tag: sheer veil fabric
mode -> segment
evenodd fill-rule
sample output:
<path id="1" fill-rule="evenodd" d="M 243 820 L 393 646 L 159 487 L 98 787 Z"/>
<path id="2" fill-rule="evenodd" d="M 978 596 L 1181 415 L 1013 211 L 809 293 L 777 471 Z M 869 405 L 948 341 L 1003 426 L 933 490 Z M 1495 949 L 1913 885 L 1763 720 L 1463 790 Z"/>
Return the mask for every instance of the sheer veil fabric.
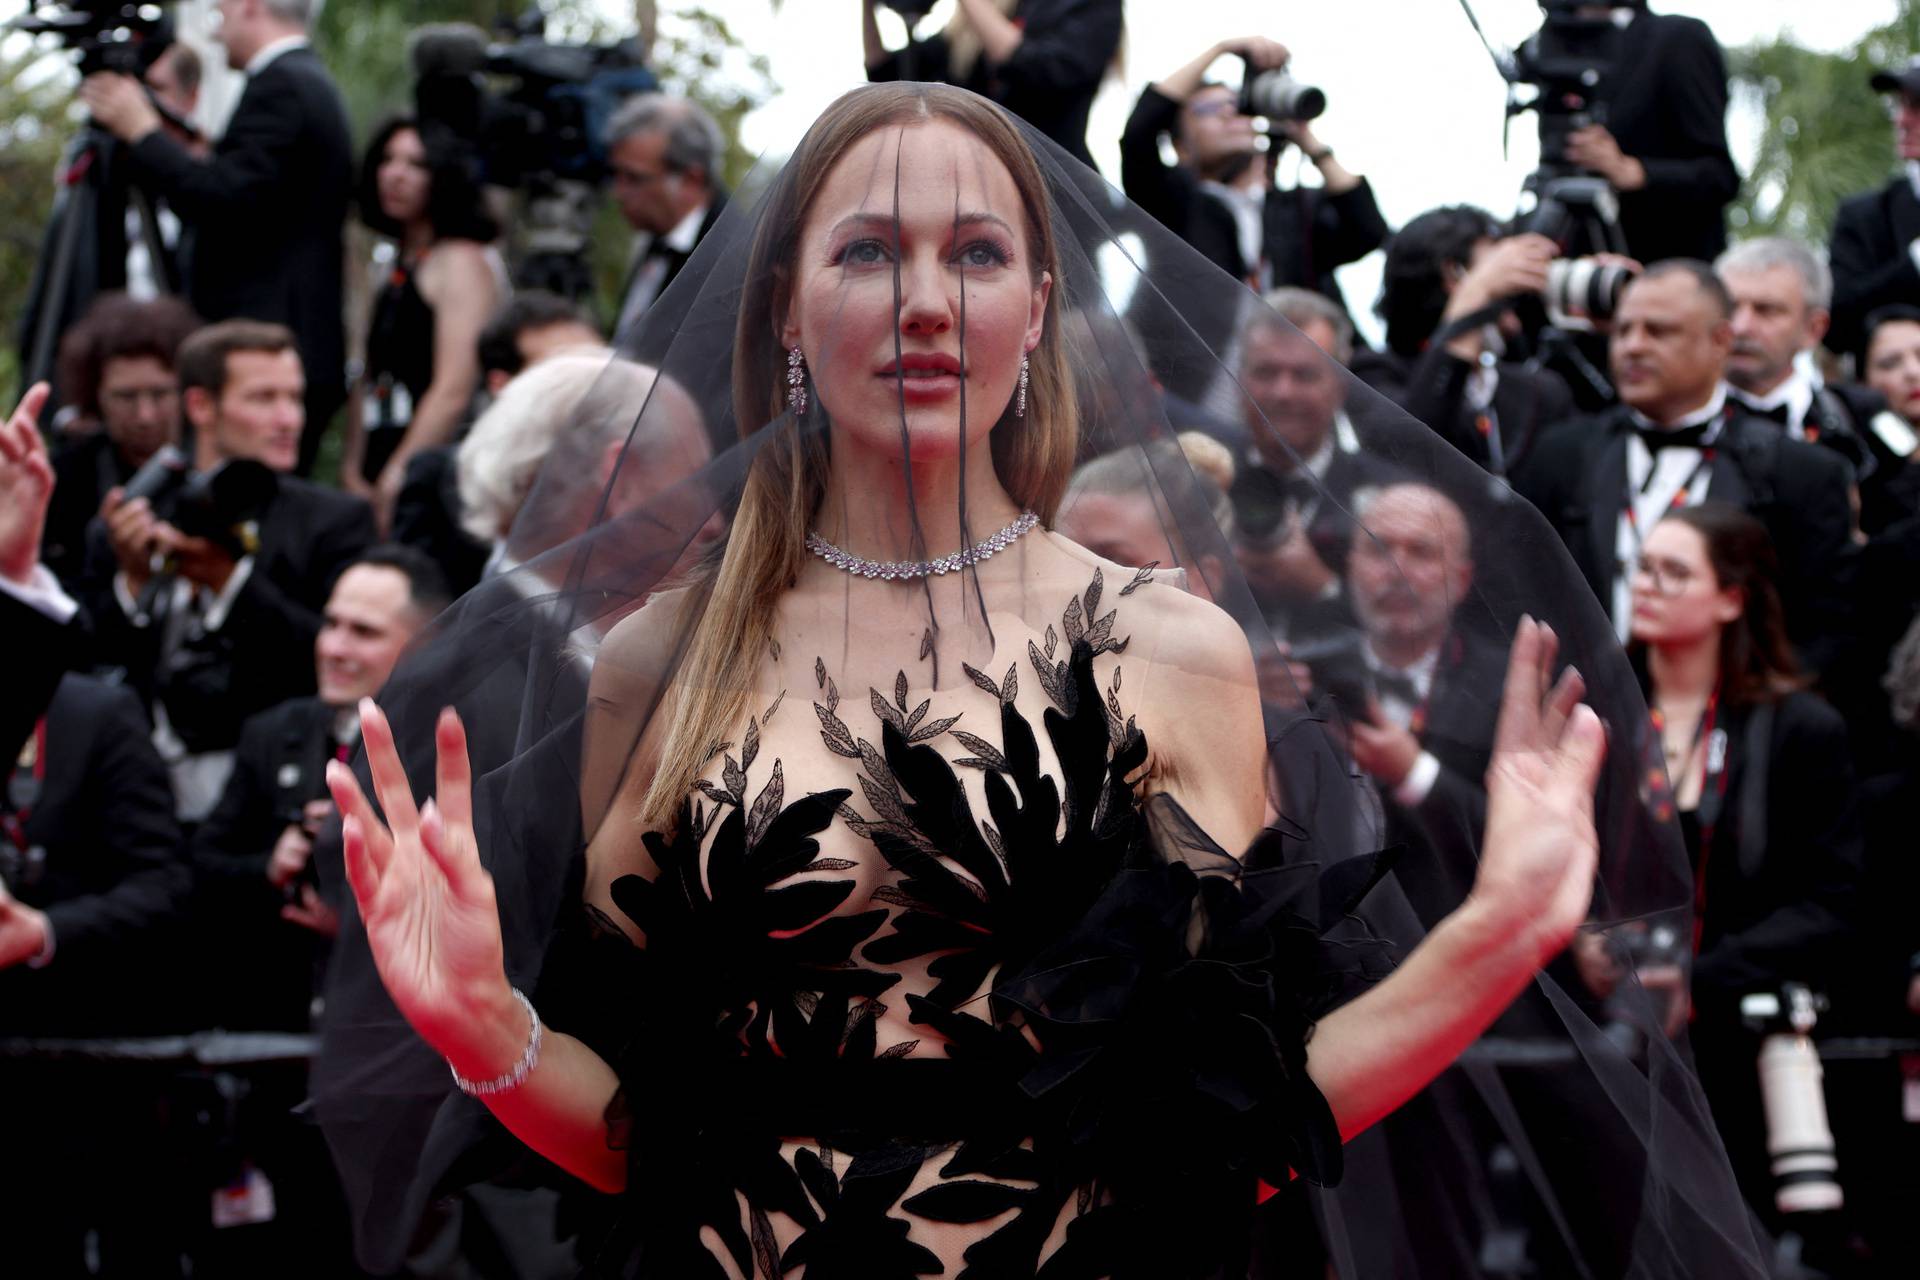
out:
<path id="1" fill-rule="evenodd" d="M 608 1137 L 629 1152 L 629 1191 L 601 1197 L 525 1152 L 406 1027 L 382 991 L 350 904 L 330 983 L 314 1103 L 349 1189 L 364 1263 L 393 1269 L 436 1204 L 474 1182 L 561 1186 L 586 1271 L 641 1276 L 985 1276 L 1468 1275 L 1517 1237 L 1547 1275 L 1760 1276 L 1759 1253 L 1698 1088 L 1654 994 L 1594 963 L 1689 933 L 1690 878 L 1679 836 L 1633 746 L 1645 707 L 1609 626 L 1547 524 L 1058 149 L 1025 129 L 1046 196 L 1031 208 L 988 151 L 906 116 L 969 95 L 925 86 L 874 86 L 849 96 L 896 113 L 823 177 L 766 160 L 656 305 L 626 359 L 660 371 L 648 396 L 588 394 L 530 492 L 496 575 L 450 609 L 381 695 L 417 787 L 432 777 L 432 722 L 450 704 L 469 726 L 479 846 L 498 887 L 509 974 L 553 1028 L 587 1039 L 621 1072 Z M 1343 388 L 1342 440 L 1393 484 L 1464 516 L 1473 573 L 1453 604 L 1453 645 L 1498 659 L 1523 614 L 1550 622 L 1614 743 L 1599 792 L 1600 875 L 1587 939 L 1543 972 L 1487 1036 L 1403 1110 L 1343 1147 L 1304 1065 L 1314 1020 L 1392 970 L 1473 883 L 1479 780 L 1411 807 L 1355 767 L 1341 690 L 1293 687 L 1282 650 L 1365 652 L 1339 584 L 1301 608 L 1277 607 L 1239 569 L 1217 482 L 1171 443 L 1197 414 L 1157 389 L 1208 380 L 1244 422 L 1219 424 L 1243 472 L 1288 447 L 1243 382 L 1239 347 L 1201 338 L 1262 324 Z M 746 564 L 780 521 L 879 560 L 931 560 L 990 537 L 1027 507 L 1044 525 L 973 567 L 898 582 L 849 574 L 803 552 Z M 911 514 L 875 534 L 876 493 L 809 484 L 857 449 L 884 455 Z M 1117 500 L 1149 527 L 1150 554 L 1107 560 L 1060 531 L 1100 526 Z M 816 236 L 793 202 L 825 181 L 853 191 L 863 228 Z M 1341 523 L 1335 548 L 1374 544 L 1365 498 L 1337 497 L 1323 479 L 1303 502 Z M 1052 240 L 1050 292 L 1004 284 L 1037 226 Z M 1460 676 L 1451 714 L 1490 733 L 1501 688 Z M 960 353 L 957 375 L 885 367 L 918 345 Z M 800 326 L 806 409 L 786 408 L 787 337 Z M 729 715 L 691 756 L 674 735 L 713 706 Z M 1052 448 L 1102 466 L 1102 488 L 1070 485 Z M 713 663 L 715 619 L 753 649 L 746 662 Z M 1013 392 L 1029 319 L 1038 328 L 1025 415 Z M 1205 718 L 1223 682 L 1244 686 L 1243 713 Z M 855 438 L 876 395 L 890 439 Z M 938 271 L 915 246 L 944 218 Z M 688 785 L 663 802 L 654 779 L 679 765 Z M 978 491 L 984 450 L 1002 485 Z M 1008 297 L 1046 294 L 1011 320 Z"/>

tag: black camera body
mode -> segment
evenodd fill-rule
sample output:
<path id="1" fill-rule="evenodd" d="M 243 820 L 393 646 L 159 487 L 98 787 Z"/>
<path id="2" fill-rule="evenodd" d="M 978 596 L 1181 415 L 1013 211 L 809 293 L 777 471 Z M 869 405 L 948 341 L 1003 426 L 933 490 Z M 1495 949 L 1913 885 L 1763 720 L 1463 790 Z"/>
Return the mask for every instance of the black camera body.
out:
<path id="1" fill-rule="evenodd" d="M 497 42 L 469 23 L 434 24 L 418 29 L 410 44 L 417 113 L 423 121 L 440 124 L 476 147 L 485 183 L 505 187 L 529 187 L 560 180 L 600 181 L 608 163 L 603 143 L 606 121 L 625 98 L 659 87 L 634 39 L 606 45 L 566 44 L 546 40 L 543 17 L 537 9 L 499 33 L 511 38 Z"/>
<path id="2" fill-rule="evenodd" d="M 78 67 L 83 76 L 107 70 L 140 78 L 174 41 L 174 22 L 162 3 L 128 3 L 123 0 L 75 0 L 66 4 L 35 5 L 29 12 L 7 24 L 9 29 L 30 35 L 54 35 L 67 49 L 78 54 Z"/>
<path id="3" fill-rule="evenodd" d="M 1360 635 L 1356 632 L 1303 641 L 1292 645 L 1290 658 L 1309 667 L 1315 693 L 1331 697 L 1343 715 L 1365 719 L 1370 702 L 1376 697 L 1376 681 L 1364 655 Z"/>
<path id="4" fill-rule="evenodd" d="M 884 4 L 911 27 L 926 17 L 936 5 L 937 0 L 883 0 Z"/>
<path id="5" fill-rule="evenodd" d="M 228 459 L 205 471 L 195 472 L 185 452 L 169 444 L 155 453 L 130 479 L 124 491 L 125 500 L 145 499 L 159 516 L 188 536 L 204 538 L 224 548 L 237 559 L 253 550 L 250 526 L 259 520 L 278 492 L 278 475 L 263 464 L 249 459 Z"/>
<path id="6" fill-rule="evenodd" d="M 1541 28 L 1520 47 L 1515 56 L 1515 82 L 1534 86 L 1537 96 L 1516 109 L 1535 111 L 1539 117 L 1541 170 L 1550 177 L 1583 172 L 1567 160 L 1566 145 L 1570 134 L 1584 127 L 1606 123 L 1607 106 L 1599 91 L 1614 67 L 1620 28 L 1610 16 L 1586 16 L 1580 13 L 1580 0 L 1543 0 L 1545 15 Z"/>

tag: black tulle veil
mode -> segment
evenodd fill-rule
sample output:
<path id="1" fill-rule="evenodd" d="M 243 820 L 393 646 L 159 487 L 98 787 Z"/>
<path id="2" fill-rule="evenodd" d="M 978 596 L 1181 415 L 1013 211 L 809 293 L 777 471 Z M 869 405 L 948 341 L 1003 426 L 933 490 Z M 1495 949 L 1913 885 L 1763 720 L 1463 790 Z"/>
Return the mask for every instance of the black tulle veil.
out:
<path id="1" fill-rule="evenodd" d="M 673 697 L 742 501 L 769 449 L 830 466 L 833 419 L 810 372 L 804 410 L 786 407 L 786 358 L 774 327 L 799 226 L 778 224 L 804 171 L 769 160 L 747 182 L 619 358 L 659 369 L 700 410 L 713 455 L 637 504 L 621 501 L 620 467 L 657 465 L 645 445 L 669 410 L 660 394 L 568 429 L 624 432 L 629 445 L 578 533 L 557 546 L 504 545 L 512 571 L 486 580 L 432 628 L 382 695 L 413 779 L 431 778 L 432 723 L 440 706 L 460 709 L 474 754 L 476 830 L 501 903 L 509 975 L 554 1026 L 589 1038 L 616 981 L 577 937 L 596 873 L 588 850 L 641 836 L 603 828 Z M 1681 1041 L 1661 1035 L 1658 1003 L 1631 982 L 1597 994 L 1569 955 L 1548 968 L 1484 1040 L 1397 1115 L 1328 1156 L 1309 1129 L 1273 1133 L 1272 1148 L 1239 1171 L 1281 1189 L 1257 1211 L 1227 1214 L 1252 1241 L 1255 1275 L 1310 1274 L 1321 1253 L 1341 1277 L 1476 1275 L 1504 1231 L 1520 1230 L 1546 1273 L 1591 1276 L 1761 1275 L 1758 1251 Z M 1186 580 L 1236 622 L 1258 660 L 1286 641 L 1238 568 L 1210 480 L 1164 446 L 1187 424 L 1155 387 L 1204 385 L 1257 420 L 1231 340 L 1259 302 L 1052 144 L 1021 127 L 1047 201 L 1025 212 L 1052 241 L 1045 361 L 1036 360 L 1028 401 L 1077 414 L 1078 458 L 1138 456 L 1139 495 L 1165 529 L 1155 591 Z M 1458 506 L 1473 534 L 1473 587 L 1455 605 L 1456 627 L 1498 645 L 1526 614 L 1551 623 L 1612 738 L 1597 810 L 1602 860 L 1588 934 L 1619 950 L 1662 925 L 1686 935 L 1691 881 L 1676 829 L 1649 797 L 1647 762 L 1632 753 L 1645 706 L 1608 623 L 1545 521 L 1421 426 L 1339 370 L 1360 450 Z M 1253 849 L 1224 849 L 1165 809 L 1142 818 L 1170 864 L 1253 886 L 1311 918 L 1313 940 L 1291 953 L 1321 1012 L 1380 978 L 1471 885 L 1471 832 L 1466 864 L 1425 876 L 1394 843 L 1380 795 L 1346 753 L 1338 703 L 1281 696 L 1265 714 L 1270 830 Z M 353 1204 L 363 1262 L 381 1271 L 398 1266 L 436 1203 L 481 1180 L 568 1185 L 450 1085 L 445 1067 L 405 1026 L 381 991 L 350 903 L 330 980 L 314 1098 Z M 978 684 L 979 655 L 997 652 L 996 606 L 973 571 L 893 587 L 923 615 L 903 653 L 875 655 L 874 670 L 923 661 L 933 691 Z M 1102 1023 L 1100 968 L 1036 965 L 995 996 L 1038 1021 L 1070 1007 L 1087 1029 Z M 1181 1114 L 1178 1096 L 1142 1095 L 1124 1123 L 1080 1113 L 1073 1141 L 1123 1164 Z M 536 481 L 516 528 L 552 528 L 551 511 L 580 478 L 546 472 Z M 1106 576 L 1073 603 L 1083 630 L 1146 579 Z M 917 132 L 892 121 L 892 162 L 873 176 L 899 230 L 901 154 Z M 961 546 L 990 535 L 963 480 L 946 496 Z M 574 1186 L 568 1228 L 617 1235 L 599 1198 Z M 927 539 L 928 510 L 912 508 L 899 558 L 922 561 L 950 550 Z M 1200 991 L 1189 1035 L 1208 1039 L 1234 1013 Z M 641 1245 L 627 1252 L 632 1274 L 678 1275 Z M 901 84 L 855 91 L 900 100 L 959 91 Z M 1009 398 L 993 427 L 993 448 L 1024 427 Z M 911 473 L 915 441 L 901 391 L 898 456 Z M 1050 509 L 1066 485 L 1065 469 L 1027 490 Z M 1288 1182 L 1319 1160 L 1333 1165 L 1328 1186 Z M 897 238 L 891 287 L 896 314 L 907 302 Z M 964 285 L 956 318 L 963 365 L 971 348 Z M 668 624 L 636 628 L 634 617 L 674 601 Z M 1217 921 L 1241 909 L 1198 891 Z M 960 430 L 958 477 L 979 443 Z M 1114 914 L 1139 908 L 1138 897 L 1101 899 Z M 865 643 L 850 614 L 842 650 Z M 1111 924 L 1094 910 L 1070 935 Z M 958 177 L 951 198 L 956 224 L 965 211 Z M 1160 1159 L 1187 1159 L 1170 1137 Z"/>

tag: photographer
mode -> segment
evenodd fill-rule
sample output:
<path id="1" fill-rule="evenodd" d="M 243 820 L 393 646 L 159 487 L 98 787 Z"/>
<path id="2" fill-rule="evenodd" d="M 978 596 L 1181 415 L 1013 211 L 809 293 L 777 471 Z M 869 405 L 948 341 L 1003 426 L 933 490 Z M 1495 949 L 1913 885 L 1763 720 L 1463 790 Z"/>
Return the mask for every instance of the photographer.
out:
<path id="1" fill-rule="evenodd" d="M 321 437 L 345 397 L 342 232 L 353 182 L 350 128 L 341 95 L 306 41 L 315 0 L 226 0 L 215 37 L 226 49 L 229 66 L 246 74 L 246 86 L 224 134 L 203 161 L 167 134 L 144 86 L 130 77 L 102 72 L 87 77 L 80 95 L 97 125 L 130 145 L 136 183 L 169 204 L 193 235 L 188 295 L 198 313 L 212 321 L 241 317 L 287 325 L 295 332 L 308 381 L 298 470 L 310 470 Z"/>
<path id="2" fill-rule="evenodd" d="M 194 836 L 193 855 L 200 909 L 222 957 L 244 952 L 250 961 L 242 970 L 210 955 L 207 979 L 212 1024 L 232 1029 L 306 1030 L 316 968 L 336 925 L 332 911 L 316 892 L 309 867 L 314 838 L 334 813 L 322 776 L 327 761 L 348 758 L 358 739 L 356 704 L 384 686 L 404 648 L 448 602 L 447 586 L 435 565 L 417 550 L 390 545 L 365 552 L 343 570 L 328 599 L 313 654 L 317 696 L 295 698 L 251 717 L 241 731 L 234 770 L 215 809 Z"/>
<path id="3" fill-rule="evenodd" d="M 1629 254 L 1643 263 L 1683 257 L 1710 261 L 1726 247 L 1724 208 L 1738 195 L 1740 179 L 1729 152 L 1724 121 L 1729 99 L 1724 56 L 1708 25 L 1695 18 L 1650 13 L 1641 0 L 1623 4 L 1597 4 L 1576 0 L 1541 0 L 1551 22 L 1554 11 L 1572 10 L 1576 19 L 1616 23 L 1624 10 L 1632 13 L 1614 42 L 1607 72 L 1593 95 L 1605 108 L 1605 119 L 1573 131 L 1566 144 L 1566 161 L 1605 178 L 1619 196 L 1621 226 Z"/>
<path id="4" fill-rule="evenodd" d="M 87 528 L 108 491 L 127 482 L 160 447 L 179 444 L 181 426 L 179 387 L 174 365 L 179 346 L 201 323 L 183 302 L 166 296 L 140 302 L 123 293 L 100 295 L 83 318 L 61 341 L 58 376 L 64 402 L 73 410 L 83 432 L 71 432 L 52 458 L 57 482 L 48 516 L 44 561 L 64 583 L 76 587 L 84 567 Z"/>
<path id="5" fill-rule="evenodd" d="M 959 0 L 946 31 L 924 40 L 911 40 L 903 50 L 889 51 L 882 42 L 876 18 L 876 0 L 862 0 L 863 49 L 869 82 L 916 80 L 948 83 L 988 97 L 1091 167 L 1095 166 L 1085 141 L 1089 110 L 1103 80 L 1120 56 L 1124 33 L 1123 0 Z M 887 0 L 911 27 L 933 7 L 931 0 Z"/>
<path id="6" fill-rule="evenodd" d="M 1834 279 L 1833 325 L 1826 344 L 1837 354 L 1863 357 L 1869 314 L 1892 305 L 1920 305 L 1920 171 L 1920 55 L 1901 68 L 1876 70 L 1869 79 L 1872 89 L 1887 96 L 1897 152 L 1904 171 L 1877 190 L 1848 197 L 1839 206 L 1834 219 L 1828 256 Z"/>
<path id="7" fill-rule="evenodd" d="M 621 296 L 613 333 L 614 346 L 631 345 L 648 308 L 668 288 L 724 210 L 728 196 L 720 173 L 726 144 L 718 124 L 695 102 L 658 93 L 640 94 L 623 103 L 608 122 L 606 140 L 614 198 L 624 218 L 640 237 Z"/>
<path id="8" fill-rule="evenodd" d="M 389 526 L 408 461 L 422 450 L 451 441 L 467 413 L 479 382 L 477 347 L 480 330 L 507 288 L 505 267 L 490 246 L 500 230 L 484 208 L 476 158 L 467 145 L 444 128 L 403 116 L 388 121 L 374 134 L 363 161 L 357 197 L 361 220 L 369 229 L 395 241 L 395 263 L 374 298 L 367 334 L 365 366 L 348 409 L 341 486 L 371 501 L 383 526 Z"/>
<path id="9" fill-rule="evenodd" d="M 177 364 L 185 411 L 194 435 L 193 467 L 200 476 L 242 461 L 279 474 L 277 484 L 256 510 L 225 511 L 216 496 L 205 506 L 124 498 L 121 489 L 110 492 L 89 540 L 90 611 L 105 662 L 124 667 L 133 686 L 153 708 L 156 742 L 171 768 L 181 817 L 190 823 L 204 817 L 224 787 L 242 720 L 257 711 L 312 690 L 311 674 L 286 656 L 309 651 L 322 622 L 318 614 L 335 574 L 372 541 L 372 515 L 365 501 L 293 479 L 305 387 L 292 333 L 278 326 L 231 320 L 202 329 L 181 346 Z"/>
<path id="10" fill-rule="evenodd" d="M 1324 357 L 1344 362 L 1351 354 L 1352 332 L 1336 303 L 1307 290 L 1289 289 L 1271 293 L 1243 329 L 1240 380 L 1249 393 L 1244 412 L 1250 441 L 1236 461 L 1229 494 L 1234 510 L 1234 550 L 1264 616 L 1280 638 L 1294 641 L 1342 621 L 1345 612 L 1338 566 L 1344 565 L 1353 525 L 1349 513 L 1356 490 L 1392 482 L 1399 473 L 1363 450 L 1343 407 L 1349 382 Z"/>
<path id="11" fill-rule="evenodd" d="M 1245 60 L 1248 77 L 1284 68 L 1291 55 L 1283 45 L 1257 36 L 1219 42 L 1170 75 L 1145 89 L 1128 122 L 1121 143 L 1123 186 L 1128 197 L 1232 276 L 1262 293 L 1276 286 L 1312 289 L 1346 308 L 1333 274 L 1336 268 L 1359 259 L 1387 242 L 1388 229 L 1367 180 L 1347 170 L 1304 120 L 1273 120 L 1268 150 L 1260 149 L 1253 118 L 1243 114 L 1235 90 L 1203 79 L 1214 62 L 1230 53 Z M 1296 145 L 1320 172 L 1324 186 L 1283 189 L 1275 185 L 1278 162 L 1288 142 Z M 1168 167 L 1161 158 L 1160 139 L 1171 133 L 1178 164 Z"/>
<path id="12" fill-rule="evenodd" d="M 1748 510 L 1766 524 L 1780 558 L 1779 586 L 1788 626 L 1805 666 L 1823 671 L 1844 639 L 1855 553 L 1850 468 L 1831 451 L 1796 440 L 1730 402 L 1724 380 L 1732 344 L 1732 300 L 1706 263 L 1678 260 L 1654 264 L 1623 289 L 1609 340 L 1609 362 L 1622 404 L 1598 416 L 1577 416 L 1548 428 L 1513 478 L 1514 486 L 1554 525 L 1624 640 L 1631 620 L 1630 581 L 1645 534 L 1666 513 L 1712 498 Z"/>
<path id="13" fill-rule="evenodd" d="M 1378 313 L 1386 324 L 1386 350 L 1358 353 L 1353 366 L 1356 376 L 1389 397 L 1490 473 L 1501 477 L 1520 464 L 1544 427 L 1571 415 L 1571 395 L 1559 374 L 1505 359 L 1509 343 L 1520 336 L 1520 322 L 1511 307 L 1479 324 L 1470 319 L 1503 301 L 1538 296 L 1547 288 L 1549 267 L 1558 250 L 1542 235 L 1507 235 L 1489 213 L 1469 206 L 1452 206 L 1424 212 L 1396 233 L 1388 246 Z"/>

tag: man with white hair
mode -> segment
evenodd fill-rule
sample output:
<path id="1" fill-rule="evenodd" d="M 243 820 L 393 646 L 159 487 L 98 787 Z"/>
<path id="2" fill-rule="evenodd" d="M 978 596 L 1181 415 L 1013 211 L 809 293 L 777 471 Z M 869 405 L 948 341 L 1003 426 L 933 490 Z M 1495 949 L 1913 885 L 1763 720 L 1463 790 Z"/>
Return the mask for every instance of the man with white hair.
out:
<path id="1" fill-rule="evenodd" d="M 622 293 L 614 334 L 615 345 L 628 350 L 649 307 L 668 287 L 723 211 L 728 196 L 720 177 L 726 142 L 718 124 L 696 102 L 659 93 L 637 95 L 623 104 L 609 120 L 605 138 L 614 197 L 623 216 L 641 237 Z"/>
<path id="2" fill-rule="evenodd" d="M 1916 442 L 1911 426 L 1889 412 L 1881 395 L 1858 385 L 1824 383 L 1811 356 L 1830 328 L 1833 278 L 1827 264 L 1809 248 L 1784 236 L 1745 240 L 1721 255 L 1714 267 L 1733 299 L 1732 346 L 1726 368 L 1729 396 L 1754 415 L 1781 425 L 1794 438 L 1816 443 L 1839 453 L 1854 469 L 1860 489 L 1862 529 L 1871 534 L 1914 511 L 1914 484 L 1904 475 Z"/>
<path id="3" fill-rule="evenodd" d="M 190 230 L 188 295 L 196 311 L 209 322 L 241 317 L 286 325 L 294 331 L 307 382 L 305 421 L 298 471 L 310 470 L 320 439 L 345 397 L 345 339 L 342 319 L 343 229 L 353 184 L 352 143 L 347 113 L 338 89 L 308 44 L 307 32 L 320 0 L 219 0 L 216 38 L 225 48 L 230 68 L 245 73 L 247 83 L 224 134 L 204 159 L 169 135 L 143 84 L 131 76 L 102 71 L 87 77 L 79 94 L 97 124 L 130 146 L 133 181 L 173 209 Z"/>
<path id="4" fill-rule="evenodd" d="M 502 574 L 582 534 L 597 517 L 608 521 L 662 498 L 710 461 L 711 448 L 699 408 L 677 383 L 653 369 L 594 349 L 551 356 L 510 381 L 462 442 L 456 459 L 464 529 L 494 548 L 487 576 Z"/>

